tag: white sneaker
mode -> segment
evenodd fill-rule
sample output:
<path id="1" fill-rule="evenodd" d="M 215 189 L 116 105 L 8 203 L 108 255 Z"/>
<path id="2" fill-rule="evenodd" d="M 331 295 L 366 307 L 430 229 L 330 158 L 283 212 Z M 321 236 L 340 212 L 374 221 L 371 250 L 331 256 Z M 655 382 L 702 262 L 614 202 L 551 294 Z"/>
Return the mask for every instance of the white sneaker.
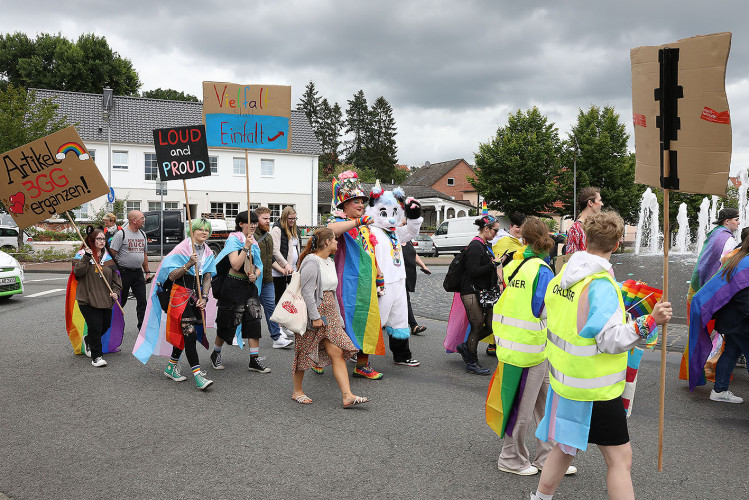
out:
<path id="1" fill-rule="evenodd" d="M 712 389 L 709 399 L 713 401 L 722 402 L 732 403 L 736 404 L 743 403 L 743 398 L 734 395 L 731 391 L 727 390 L 722 392 L 717 392 Z"/>
<path id="2" fill-rule="evenodd" d="M 92 360 L 92 365 L 95 367 L 102 367 L 107 366 L 107 362 L 105 361 L 103 357 L 98 357 Z"/>
<path id="3" fill-rule="evenodd" d="M 273 342 L 273 343 L 272 347 L 276 349 L 280 349 L 289 347 L 294 341 L 284 337 L 283 336 L 279 336 L 279 338 Z"/>
<path id="4" fill-rule="evenodd" d="M 538 473 L 538 468 L 532 465 L 520 471 L 509 469 L 498 465 L 498 470 L 518 475 L 527 476 L 534 475 Z"/>
<path id="5" fill-rule="evenodd" d="M 567 469 L 565 473 L 565 475 L 572 475 L 577 473 L 578 471 L 578 469 L 574 466 L 570 465 Z"/>

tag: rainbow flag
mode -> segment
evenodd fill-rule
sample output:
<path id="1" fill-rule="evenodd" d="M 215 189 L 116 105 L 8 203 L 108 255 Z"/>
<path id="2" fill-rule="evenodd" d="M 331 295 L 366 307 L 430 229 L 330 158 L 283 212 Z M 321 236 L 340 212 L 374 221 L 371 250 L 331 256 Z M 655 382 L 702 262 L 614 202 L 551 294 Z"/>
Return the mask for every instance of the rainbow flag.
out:
<path id="1" fill-rule="evenodd" d="M 481 214 L 484 215 L 488 215 L 488 206 L 486 200 L 482 201 L 482 210 Z"/>
<path id="2" fill-rule="evenodd" d="M 456 346 L 466 341 L 471 329 L 469 321 L 459 293 L 454 293 L 453 301 L 450 310 L 446 332 L 446 336 L 443 343 L 447 353 L 452 353 L 456 352 Z M 494 344 L 494 335 L 489 335 L 479 341 L 487 343 Z"/>
<path id="3" fill-rule="evenodd" d="M 65 320 L 67 333 L 75 354 L 82 354 L 85 350 L 84 338 L 87 334 L 87 326 L 76 300 L 76 294 L 78 281 L 71 270 L 67 284 L 65 302 Z M 124 325 L 124 319 L 120 308 L 115 306 L 112 310 L 112 315 L 110 327 L 101 338 L 103 353 L 112 353 L 118 351 L 123 339 Z M 106 252 L 102 260 L 102 264 L 112 259 Z M 83 249 L 76 254 L 75 259 L 80 259 L 83 254 Z"/>
<path id="4" fill-rule="evenodd" d="M 366 354 L 385 355 L 385 347 L 381 328 L 378 299 L 375 285 L 377 270 L 371 233 L 366 226 L 360 226 L 341 235 L 335 257 L 335 262 L 338 279 L 337 296 L 345 326 L 345 330 L 356 347 Z M 336 222 L 346 220 L 337 216 Z"/>
<path id="5" fill-rule="evenodd" d="M 650 314 L 653 310 L 655 304 L 659 301 L 663 294 L 662 290 L 648 286 L 647 283 L 630 279 L 625 281 L 621 285 L 621 289 L 625 310 L 630 313 L 633 319 Z"/>
<path id="6" fill-rule="evenodd" d="M 499 361 L 496 369 L 490 381 L 485 405 L 486 421 L 489 426 L 500 438 L 504 437 L 505 432 L 511 436 L 516 421 L 519 402 L 521 400 L 527 376 L 527 369 Z"/>

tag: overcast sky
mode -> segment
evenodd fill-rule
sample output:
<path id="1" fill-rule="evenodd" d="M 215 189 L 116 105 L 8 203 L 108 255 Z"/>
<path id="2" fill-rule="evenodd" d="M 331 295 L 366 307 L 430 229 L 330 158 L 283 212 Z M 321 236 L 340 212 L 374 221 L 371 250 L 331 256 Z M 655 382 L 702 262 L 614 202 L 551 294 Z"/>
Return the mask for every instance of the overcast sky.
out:
<path id="1" fill-rule="evenodd" d="M 746 1 L 576 1 L 533 2 L 512 0 L 460 1 L 363 1 L 285 0 L 246 2 L 208 0 L 103 2 L 83 0 L 30 1 L 0 0 L 0 32 L 60 32 L 73 40 L 86 31 L 105 36 L 115 50 L 132 61 L 143 83 L 142 89 L 173 88 L 202 97 L 202 80 L 291 85 L 293 107 L 311 79 L 322 95 L 345 110 L 353 94 L 362 88 L 370 104 L 380 95 L 391 103 L 396 118 L 399 163 L 413 165 L 462 158 L 473 164 L 479 142 L 487 142 L 507 120 L 508 113 L 535 105 L 558 126 L 561 137 L 565 139 L 580 110 L 593 105 L 614 105 L 632 135 L 631 83 L 629 49 L 643 45 L 659 45 L 692 36 L 727 31 L 734 32 L 726 79 L 733 129 L 733 170 L 749 165 L 749 9 Z"/>

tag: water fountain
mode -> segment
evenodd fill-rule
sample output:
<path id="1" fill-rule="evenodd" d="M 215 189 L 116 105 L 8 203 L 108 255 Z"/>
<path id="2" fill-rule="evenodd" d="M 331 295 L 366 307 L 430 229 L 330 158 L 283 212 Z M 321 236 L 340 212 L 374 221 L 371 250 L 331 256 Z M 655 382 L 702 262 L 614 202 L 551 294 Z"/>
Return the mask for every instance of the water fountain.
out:
<path id="1" fill-rule="evenodd" d="M 712 220 L 709 215 L 710 207 L 710 201 L 706 196 L 701 203 L 698 218 L 698 224 L 697 235 L 695 239 L 695 249 L 698 255 L 701 250 L 707 235 L 711 227 L 710 222 Z"/>
<path id="2" fill-rule="evenodd" d="M 675 252 L 680 253 L 687 253 L 691 242 L 691 238 L 686 203 L 681 203 L 679 207 L 677 218 L 678 230 L 676 237 Z"/>
<path id="3" fill-rule="evenodd" d="M 717 225 L 712 222 L 716 220 L 718 213 L 718 205 L 719 197 L 715 195 L 712 195 L 712 201 L 710 206 L 709 217 L 709 227 L 706 232 L 707 234 L 711 230 Z"/>
<path id="4" fill-rule="evenodd" d="M 738 205 L 739 215 L 739 227 L 743 228 L 749 225 L 749 205 L 747 202 L 747 192 L 749 189 L 749 170 L 743 168 L 739 173 L 738 177 L 740 184 L 738 191 L 739 201 Z M 740 238 L 740 231 L 737 237 Z"/>
<path id="5" fill-rule="evenodd" d="M 659 243 L 660 239 L 659 220 L 659 206 L 657 196 L 652 192 L 651 188 L 647 188 L 642 197 L 638 221 L 635 243 L 635 254 L 640 254 L 643 241 L 647 235 L 648 243 L 647 252 L 653 254 L 660 253 L 660 248 Z"/>

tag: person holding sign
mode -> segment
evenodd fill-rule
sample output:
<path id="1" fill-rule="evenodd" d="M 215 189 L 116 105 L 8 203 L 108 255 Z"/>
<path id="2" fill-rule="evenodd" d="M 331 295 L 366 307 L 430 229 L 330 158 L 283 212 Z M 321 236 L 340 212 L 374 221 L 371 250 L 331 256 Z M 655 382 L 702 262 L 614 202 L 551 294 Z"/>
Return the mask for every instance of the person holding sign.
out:
<path id="1" fill-rule="evenodd" d="M 271 369 L 266 367 L 259 361 L 259 340 L 261 336 L 261 307 L 259 296 L 262 285 L 263 266 L 259 248 L 254 238 L 254 233 L 258 225 L 258 216 L 254 211 L 249 213 L 249 222 L 247 210 L 236 215 L 236 232 L 230 234 L 223 249 L 216 259 L 217 275 L 224 278 L 215 284 L 220 287 L 218 298 L 218 310 L 216 318 L 217 334 L 211 359 L 212 367 L 218 371 L 224 368 L 221 357 L 222 346 L 226 343 L 240 344 L 243 338 L 248 340 L 250 355 L 248 370 L 260 373 L 270 373 Z"/>
<path id="2" fill-rule="evenodd" d="M 196 219 L 191 222 L 191 235 L 176 246 L 163 260 L 156 274 L 156 283 L 152 286 L 146 320 L 135 343 L 133 355 L 145 364 L 152 354 L 167 356 L 171 345 L 171 355 L 169 363 L 164 372 L 166 377 L 178 382 L 186 380 L 178 371 L 178 362 L 184 349 L 198 388 L 205 391 L 213 382 L 205 378 L 201 370 L 195 342 L 200 341 L 207 350 L 209 345 L 205 335 L 203 320 L 203 312 L 209 299 L 211 276 L 216 273 L 215 259 L 212 251 L 205 243 L 211 233 L 212 227 L 207 219 Z M 162 321 L 166 323 L 165 328 L 161 328 Z"/>
<path id="3" fill-rule="evenodd" d="M 607 468 L 607 489 L 610 498 L 634 499 L 631 472 L 632 453 L 622 395 L 625 387 L 628 351 L 642 341 L 654 342 L 658 335 L 656 325 L 666 324 L 672 316 L 671 303 L 657 302 L 651 314 L 628 322 L 619 284 L 614 279 L 610 256 L 618 247 L 624 231 L 624 222 L 616 212 L 602 212 L 588 216 L 583 224 L 588 250 L 575 252 L 560 273 L 550 281 L 544 298 L 547 322 L 547 337 L 546 352 L 549 364 L 550 386 L 546 401 L 545 414 L 535 433 L 539 439 L 556 441 L 543 467 L 537 490 L 530 498 L 548 500 L 552 497 L 578 451 L 586 449 L 588 443 L 596 444 L 604 457 Z"/>
<path id="4" fill-rule="evenodd" d="M 90 227 L 82 249 L 75 257 L 74 262 L 73 272 L 78 281 L 75 297 L 78 303 L 79 308 L 86 322 L 87 334 L 84 338 L 87 348 L 91 354 L 93 367 L 103 367 L 108 365 L 102 354 L 102 336 L 110 327 L 113 305 L 122 289 L 122 283 L 119 275 L 114 271 L 112 266 L 113 262 L 105 248 L 106 237 L 104 231 Z M 106 282 L 110 284 L 112 291 L 107 287 Z M 94 263 L 99 262 L 99 269 Z"/>

